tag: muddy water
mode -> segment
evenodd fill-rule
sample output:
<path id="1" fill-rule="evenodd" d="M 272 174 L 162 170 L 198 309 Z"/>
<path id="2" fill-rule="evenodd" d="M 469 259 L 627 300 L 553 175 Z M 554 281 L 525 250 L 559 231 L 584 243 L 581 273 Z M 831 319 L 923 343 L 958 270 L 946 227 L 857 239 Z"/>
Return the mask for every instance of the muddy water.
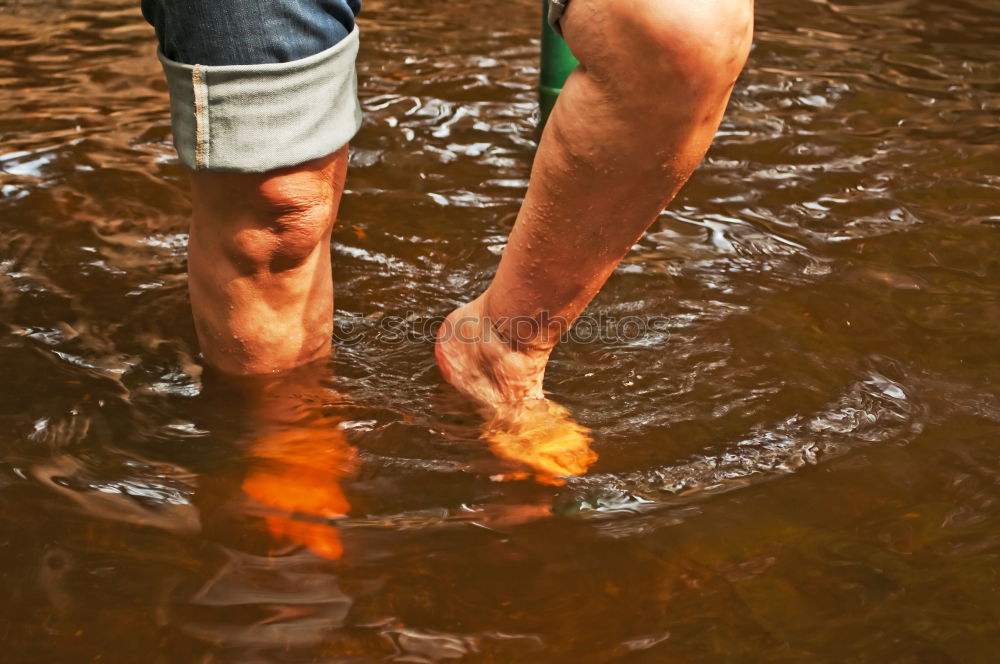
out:
<path id="1" fill-rule="evenodd" d="M 627 338 L 565 344 L 554 357 L 546 387 L 592 434 L 598 459 L 588 474 L 556 487 L 527 480 L 494 481 L 512 469 L 480 441 L 480 419 L 439 379 L 424 323 L 484 289 L 525 189 L 535 138 L 536 2 L 366 2 L 360 77 L 367 119 L 353 146 L 347 192 L 335 241 L 337 355 L 313 386 L 271 385 L 261 394 L 221 383 L 201 370 L 185 294 L 186 183 L 170 147 L 166 100 L 149 29 L 128 0 L 7 0 L 0 3 L 0 555 L 0 660 L 7 662 L 992 662 L 1000 642 L 1000 108 L 1000 8 L 993 0 L 860 2 L 762 0 L 753 56 L 707 163 L 621 266 L 589 312 L 596 317 L 659 316 L 667 325 Z"/>

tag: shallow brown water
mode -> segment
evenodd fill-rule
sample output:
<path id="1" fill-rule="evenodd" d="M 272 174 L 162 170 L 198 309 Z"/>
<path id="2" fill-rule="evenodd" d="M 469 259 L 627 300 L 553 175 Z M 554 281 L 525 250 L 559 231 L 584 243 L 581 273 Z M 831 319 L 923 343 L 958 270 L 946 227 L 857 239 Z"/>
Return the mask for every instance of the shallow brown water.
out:
<path id="1" fill-rule="evenodd" d="M 186 180 L 170 149 L 165 95 L 149 30 L 129 0 L 0 0 L 0 368 L 0 662 L 15 662 L 993 662 L 1000 647 L 1000 59 L 1000 6 L 994 0 L 861 2 L 762 0 L 756 48 L 707 163 L 614 275 L 590 313 L 666 317 L 668 330 L 614 343 L 567 343 L 555 355 L 546 387 L 592 431 L 599 459 L 588 474 L 557 488 L 530 481 L 493 482 L 507 468 L 485 450 L 475 413 L 439 379 L 428 339 L 380 334 L 380 321 L 412 311 L 414 327 L 480 292 L 488 282 L 524 190 L 534 142 L 538 10 L 535 2 L 366 2 L 360 72 L 367 122 L 353 145 L 352 168 L 335 243 L 338 349 L 321 394 L 278 396 L 305 426 L 263 432 L 259 407 L 201 375 L 185 295 Z M 311 486 L 321 502 L 351 507 L 336 527 L 268 510 L 251 498 L 273 494 Z M 326 558 L 300 543 L 303 531 L 333 533 Z M 275 448 L 300 454 L 299 463 L 266 465 Z"/>

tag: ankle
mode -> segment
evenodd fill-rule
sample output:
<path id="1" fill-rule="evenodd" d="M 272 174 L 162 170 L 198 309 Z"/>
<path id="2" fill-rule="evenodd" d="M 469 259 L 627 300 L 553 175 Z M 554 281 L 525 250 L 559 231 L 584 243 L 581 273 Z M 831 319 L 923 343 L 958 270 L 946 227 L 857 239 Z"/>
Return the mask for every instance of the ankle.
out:
<path id="1" fill-rule="evenodd" d="M 506 345 L 511 351 L 534 356 L 548 357 L 561 337 L 561 325 L 545 311 L 532 314 L 510 314 L 511 307 L 506 307 L 500 298 L 493 299 L 489 290 L 473 302 L 479 304 L 478 313 L 483 322 L 484 333 Z"/>

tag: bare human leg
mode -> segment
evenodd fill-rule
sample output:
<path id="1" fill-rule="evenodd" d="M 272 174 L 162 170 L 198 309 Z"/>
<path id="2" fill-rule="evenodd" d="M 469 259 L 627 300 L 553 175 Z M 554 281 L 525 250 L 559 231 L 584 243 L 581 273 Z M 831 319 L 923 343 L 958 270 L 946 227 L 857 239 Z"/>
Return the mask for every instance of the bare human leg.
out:
<path id="1" fill-rule="evenodd" d="M 333 290 L 329 240 L 344 185 L 348 153 L 346 145 L 335 153 L 294 167 L 258 174 L 200 171 L 191 172 L 193 215 L 188 246 L 190 299 L 201 349 L 205 362 L 224 373 L 238 375 L 263 374 L 288 370 L 329 355 L 333 314 Z"/>
<path id="2" fill-rule="evenodd" d="M 625 254 L 684 184 L 705 153 L 717 129 L 734 84 L 747 58 L 752 35 L 752 0 L 616 0 L 573 0 L 560 23 L 565 37 L 581 65 L 568 79 L 539 144 L 528 191 L 493 282 L 482 296 L 452 313 L 440 331 L 436 352 L 444 377 L 470 399 L 495 411 L 542 398 L 542 383 L 547 359 L 559 339 L 596 294 Z"/>
<path id="3" fill-rule="evenodd" d="M 338 532 L 329 522 L 344 515 L 349 507 L 338 481 L 353 470 L 353 453 L 335 419 L 323 415 L 316 402 L 332 396 L 321 384 L 331 343 L 333 308 L 330 236 L 343 189 L 348 153 L 346 146 L 331 155 L 296 166 L 260 174 L 196 171 L 191 174 L 194 211 L 189 240 L 189 292 L 204 361 L 222 374 L 219 387 L 241 403 L 254 436 L 248 453 L 254 458 L 242 489 L 264 512 L 264 518 L 272 534 L 280 540 L 302 544 L 324 558 L 338 558 L 342 549 Z"/>
<path id="4" fill-rule="evenodd" d="M 331 341 L 333 294 L 329 240 L 344 182 L 348 152 L 346 147 L 331 155 L 291 168 L 253 175 L 199 170 L 191 175 L 194 211 L 189 242 L 189 289 L 196 327 L 205 362 L 221 372 L 216 387 L 241 404 L 250 429 L 256 432 L 248 450 L 254 460 L 242 488 L 265 511 L 264 518 L 275 537 L 304 545 L 323 557 L 338 558 L 341 551 L 339 534 L 327 521 L 344 515 L 349 507 L 337 480 L 351 472 L 353 453 L 333 419 L 323 416 L 315 402 L 331 396 L 321 385 Z"/>

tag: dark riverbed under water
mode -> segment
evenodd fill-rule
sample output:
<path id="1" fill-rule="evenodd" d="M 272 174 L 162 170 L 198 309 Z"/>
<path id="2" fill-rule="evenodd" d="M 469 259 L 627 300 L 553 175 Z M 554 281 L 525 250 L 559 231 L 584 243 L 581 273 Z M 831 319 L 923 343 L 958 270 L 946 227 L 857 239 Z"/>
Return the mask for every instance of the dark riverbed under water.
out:
<path id="1" fill-rule="evenodd" d="M 489 281 L 525 188 L 536 136 L 538 2 L 366 1 L 359 73 L 367 120 L 353 144 L 347 190 L 334 240 L 338 344 L 319 393 L 281 395 L 303 426 L 259 432 L 259 408 L 202 373 L 185 295 L 186 179 L 170 148 L 166 96 L 149 29 L 130 0 L 0 0 L 0 661 L 13 663 L 372 662 L 994 662 L 1000 643 L 1000 5 L 992 0 L 860 2 L 761 0 L 755 49 L 707 162 L 612 277 L 589 313 L 664 317 L 667 329 L 604 343 L 567 343 L 555 353 L 546 384 L 552 396 L 593 432 L 597 464 L 562 486 L 494 479 L 510 469 L 483 445 L 479 416 L 439 378 L 430 340 L 379 334 L 387 316 L 431 318 L 478 294 Z M 252 496 L 305 488 L 349 513 L 335 526 L 266 509 Z M 341 553 L 314 544 L 320 530 Z M 284 449 L 302 457 L 282 466 Z"/>

